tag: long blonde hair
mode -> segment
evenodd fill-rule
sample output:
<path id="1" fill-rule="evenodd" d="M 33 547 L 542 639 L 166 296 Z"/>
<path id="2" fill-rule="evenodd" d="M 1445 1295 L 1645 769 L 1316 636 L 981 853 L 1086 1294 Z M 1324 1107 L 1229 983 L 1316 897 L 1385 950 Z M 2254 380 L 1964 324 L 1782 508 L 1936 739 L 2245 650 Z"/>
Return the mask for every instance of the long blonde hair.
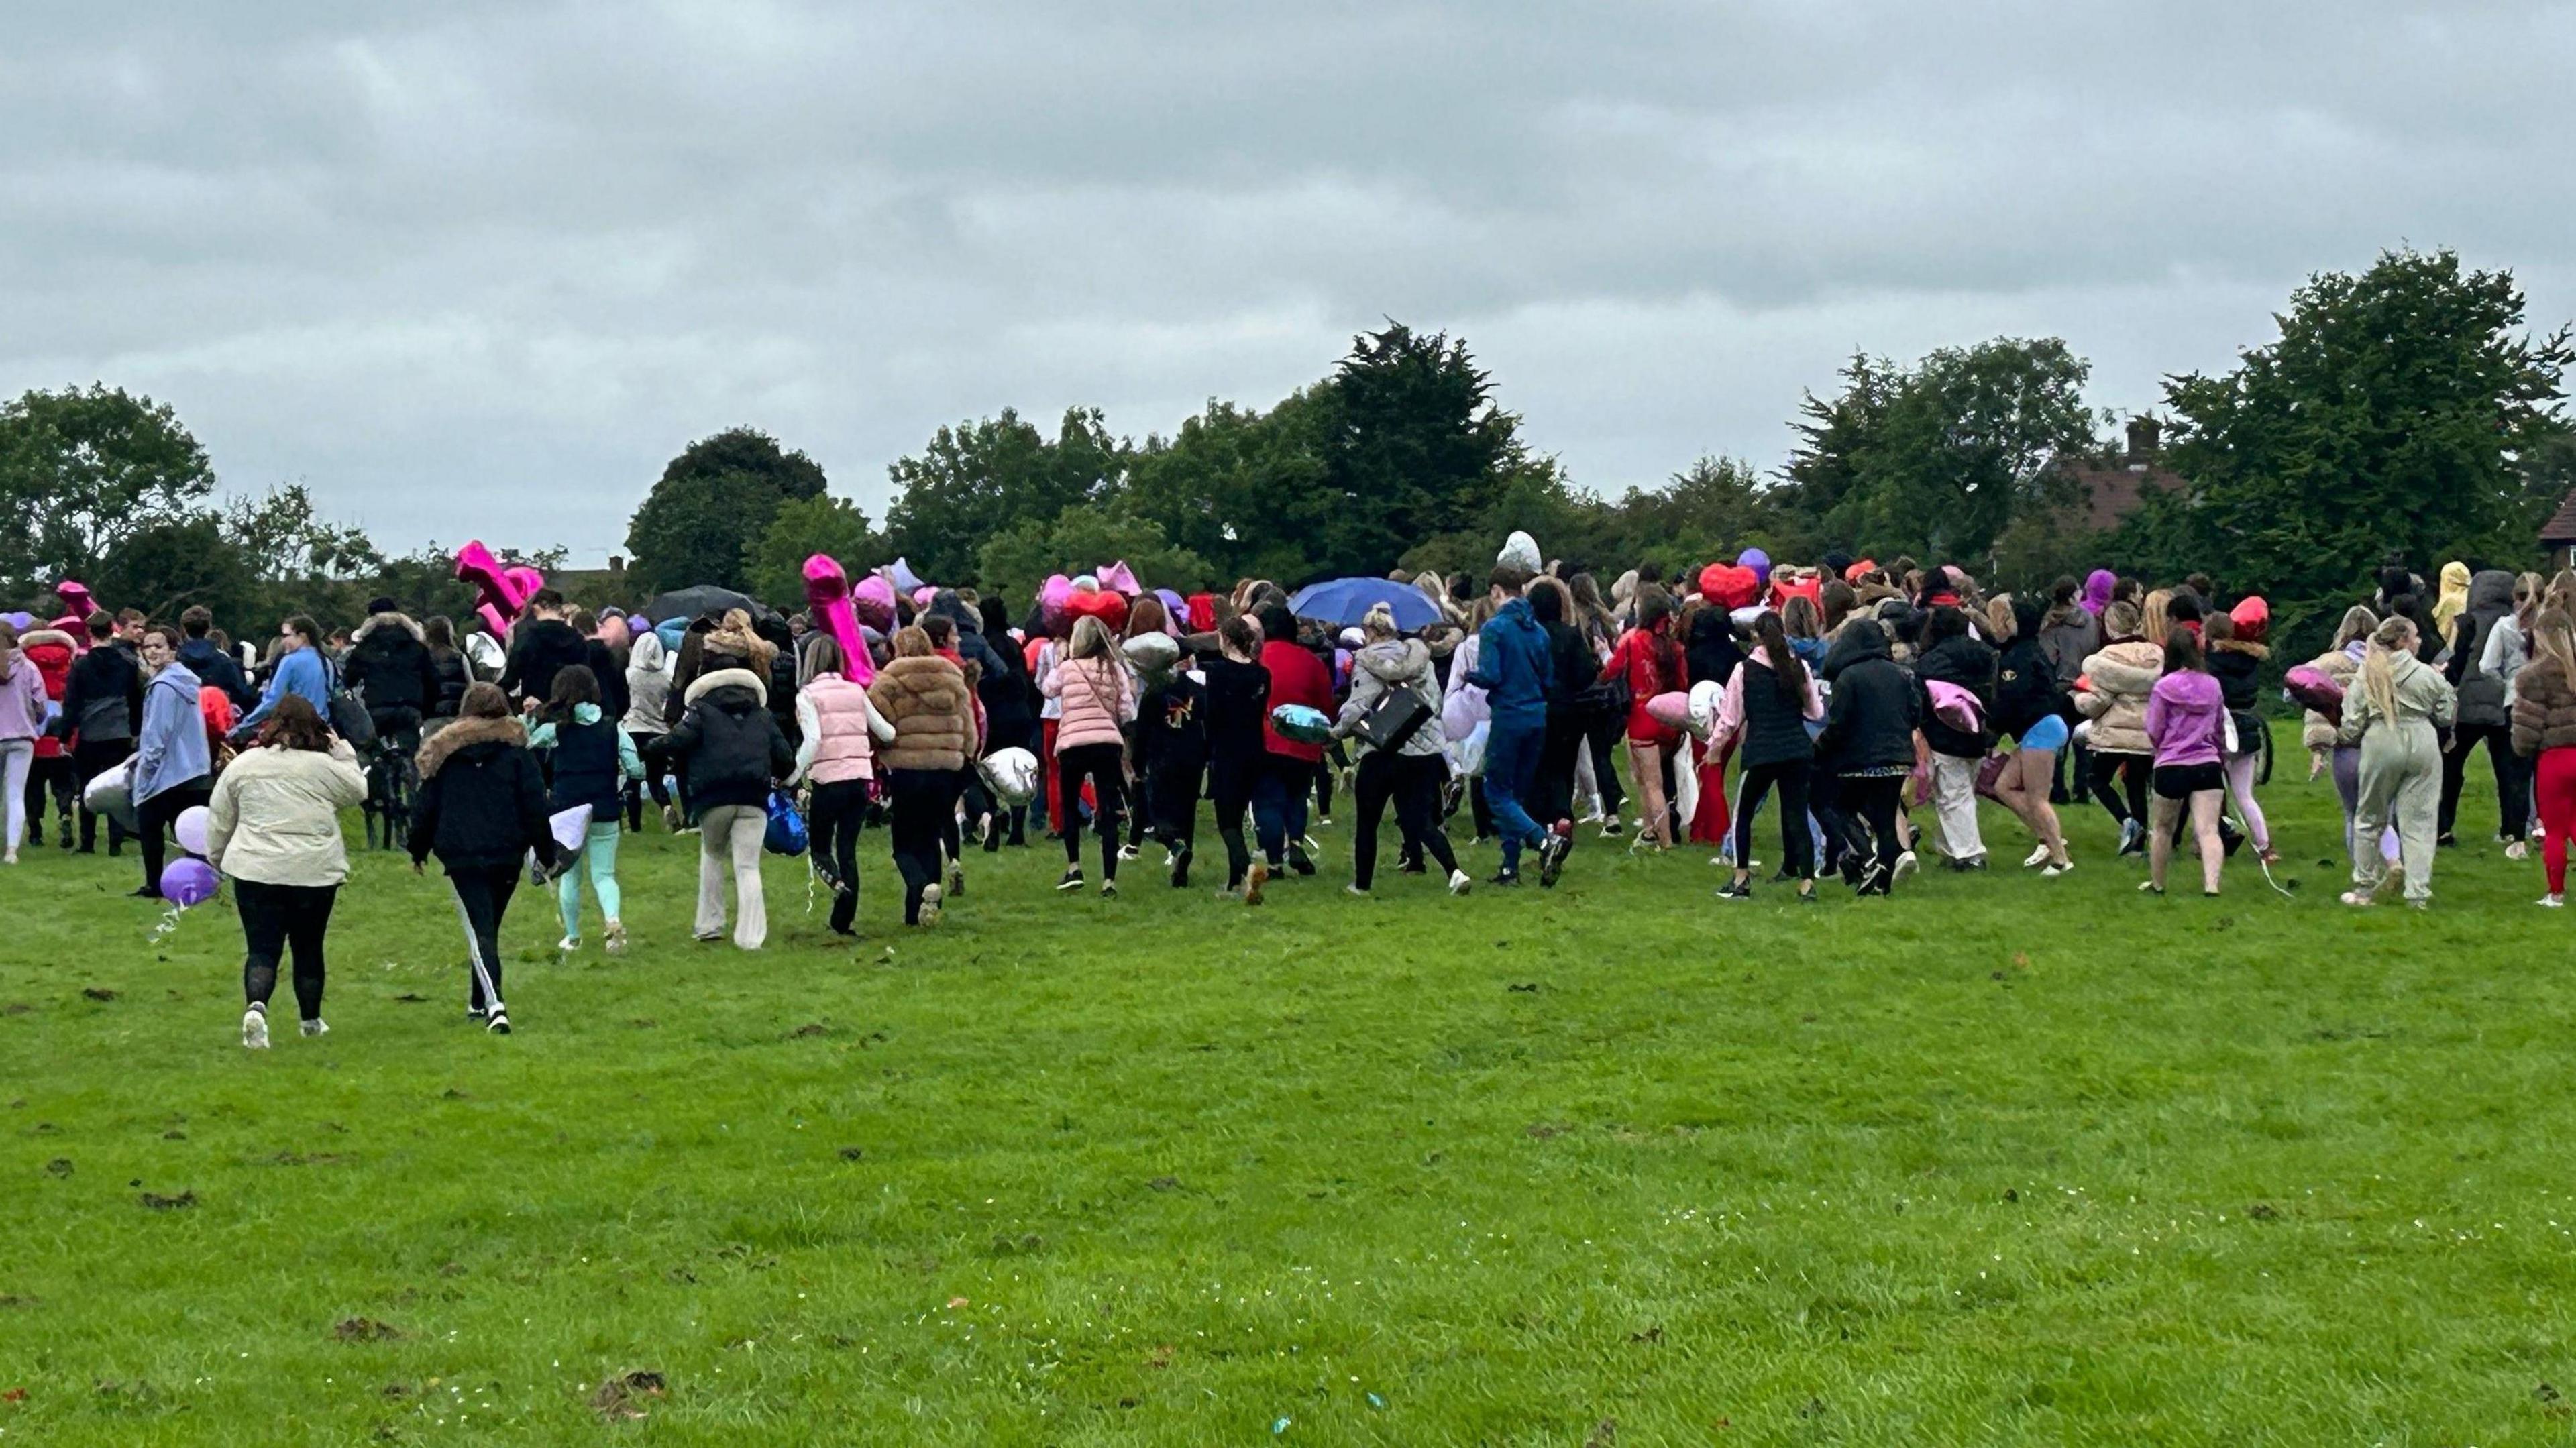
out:
<path id="1" fill-rule="evenodd" d="M 1067 655 L 1069 659 L 1082 659 L 1105 655 L 1116 665 L 1123 665 L 1123 653 L 1113 645 L 1107 625 L 1095 615 L 1083 615 L 1077 620 L 1071 633 Z"/>
<path id="2" fill-rule="evenodd" d="M 2557 666 L 2563 684 L 2576 689 L 2576 622 L 2566 612 L 2554 607 L 2540 611 L 2533 622 L 2529 643 L 2532 662 L 2547 660 Z"/>
<path id="3" fill-rule="evenodd" d="M 2396 660 L 2399 655 L 2411 656 L 2418 632 L 2412 621 L 2402 616 L 2393 616 L 2385 622 L 2371 635 L 2370 646 L 2360 666 L 2360 684 L 2380 716 L 2393 721 L 2396 717 L 2396 688 L 2394 678 Z"/>
<path id="4" fill-rule="evenodd" d="M 2141 623 L 2141 638 L 2160 644 L 2168 637 L 2171 627 L 2169 608 L 2174 594 L 2172 590 L 2159 588 L 2147 594 L 2143 603 Z"/>
<path id="5" fill-rule="evenodd" d="M 2341 651 L 2355 641 L 2366 640 L 2381 625 L 2378 616 L 2366 605 L 2354 605 L 2347 610 L 2334 637 L 2333 650 Z"/>

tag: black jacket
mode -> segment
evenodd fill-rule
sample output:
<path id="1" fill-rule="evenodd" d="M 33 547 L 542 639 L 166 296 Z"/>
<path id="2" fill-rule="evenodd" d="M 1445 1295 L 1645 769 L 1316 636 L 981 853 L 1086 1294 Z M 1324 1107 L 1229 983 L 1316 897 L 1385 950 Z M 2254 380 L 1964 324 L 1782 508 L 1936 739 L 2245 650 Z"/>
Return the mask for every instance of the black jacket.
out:
<path id="1" fill-rule="evenodd" d="M 1894 662 L 1885 633 L 1875 625 L 1839 632 L 1819 671 L 1830 687 L 1826 728 L 1816 741 L 1817 756 L 1837 774 L 1853 774 L 1866 770 L 1911 767 L 1914 761 L 1913 736 L 1923 717 L 1919 686 L 1903 667 Z"/>
<path id="2" fill-rule="evenodd" d="M 1743 664 L 1744 732 L 1738 754 L 1746 769 L 1809 759 L 1815 753 L 1804 723 L 1803 694 L 1784 696 L 1780 680 L 1758 646 Z"/>
<path id="3" fill-rule="evenodd" d="M 2445 673 L 2455 688 L 2458 723 L 2500 728 L 2510 723 L 2510 713 L 2505 701 L 2505 681 L 2484 672 L 2482 665 L 2486 643 L 2497 622 L 2513 613 L 2513 575 L 2499 570 L 2482 570 L 2472 577 L 2466 610 L 2453 620 L 2453 651 Z"/>
<path id="4" fill-rule="evenodd" d="M 1723 686 L 1732 676 L 1736 667 L 1744 661 L 1745 655 L 1736 638 L 1731 618 L 1724 608 L 1712 605 L 1703 607 L 1692 618 L 1685 650 L 1689 682 L 1693 685 L 1708 681 Z"/>
<path id="5" fill-rule="evenodd" d="M 142 712 L 143 677 L 140 668 L 126 652 L 111 645 L 95 645 L 71 664 L 61 713 L 69 728 L 77 731 L 81 743 L 108 743 L 133 740 L 138 736 Z"/>
<path id="6" fill-rule="evenodd" d="M 630 708 L 631 692 L 627 683 L 625 664 L 608 644 L 595 638 L 585 640 L 585 664 L 592 669 L 599 685 L 603 717 L 612 722 L 622 722 Z"/>
<path id="7" fill-rule="evenodd" d="M 1961 635 L 1940 642 L 1915 661 L 1917 683 L 1946 682 L 1970 690 L 1978 699 L 1986 728 L 1973 733 L 1954 728 L 1934 715 L 1926 695 L 1919 726 L 1927 744 L 1934 752 L 1954 757 L 1982 758 L 1994 740 L 1997 666 L 1998 654 L 1992 645 L 1971 636 Z"/>
<path id="8" fill-rule="evenodd" d="M 443 651 L 433 650 L 432 657 L 438 680 L 438 692 L 433 706 L 423 713 L 430 718 L 453 718 L 458 714 L 463 693 L 474 681 L 469 661 L 461 650 L 450 649 Z"/>
<path id="9" fill-rule="evenodd" d="M 588 641 L 563 620 L 539 619 L 521 625 L 511 645 L 499 687 L 513 700 L 534 698 L 542 702 L 550 697 L 556 673 L 566 666 L 589 664 Z"/>
<path id="10" fill-rule="evenodd" d="M 441 684 L 436 663 L 416 624 L 400 612 L 372 615 L 352 636 L 352 644 L 341 670 L 343 686 L 360 693 L 369 711 L 404 708 L 430 716 L 441 694 Z"/>
<path id="11" fill-rule="evenodd" d="M 1552 668 L 1551 681 L 1546 695 L 1550 715 L 1555 718 L 1581 712 L 1578 702 L 1600 673 L 1601 665 L 1580 629 L 1570 624 L 1559 621 L 1541 624 L 1547 636 Z"/>
<path id="12" fill-rule="evenodd" d="M 1167 787 L 1195 798 L 1199 778 L 1205 769 L 1209 754 L 1206 723 L 1207 689 L 1185 672 L 1178 671 L 1145 692 L 1139 706 L 1134 738 L 1134 760 L 1137 770 L 1155 780 L 1170 782 L 1157 785 L 1157 792 Z"/>
<path id="13" fill-rule="evenodd" d="M 653 747 L 658 757 L 684 762 L 690 809 L 699 813 L 712 806 L 764 806 L 774 783 L 793 772 L 795 755 L 768 708 L 765 691 L 757 675 L 745 669 L 727 668 L 703 674 L 687 689 L 687 707 L 680 722 Z"/>
<path id="14" fill-rule="evenodd" d="M 2249 712 L 2255 709 L 2259 695 L 2259 670 L 2269 651 L 2264 645 L 2245 641 L 2228 640 L 2211 646 L 2206 657 L 2206 669 L 2220 684 L 2225 707 L 2234 712 Z"/>
<path id="15" fill-rule="evenodd" d="M 1261 665 L 1239 663 L 1220 654 L 1204 658 L 1206 726 L 1211 763 L 1237 769 L 1258 762 L 1266 751 L 1263 729 L 1268 715 L 1270 675 Z"/>
<path id="16" fill-rule="evenodd" d="M 546 790 L 540 769 L 524 742 L 524 732 L 516 721 L 474 719 L 450 725 L 422 747 L 421 780 L 408 848 L 416 864 L 434 853 L 450 874 L 471 870 L 515 868 L 532 849 L 549 862 L 560 852 L 549 830 Z"/>
<path id="17" fill-rule="evenodd" d="M 222 691 L 238 709 L 247 710 L 257 705 L 259 692 L 252 687 L 236 659 L 206 638 L 191 638 L 183 641 L 177 656 L 199 679 L 202 686 L 213 686 Z"/>
<path id="18" fill-rule="evenodd" d="M 2039 637 L 2028 633 L 2017 635 L 2000 653 L 1991 723 L 1995 732 L 2017 737 L 2044 718 L 2057 714 L 2060 696 L 2055 666 L 2050 661 Z"/>

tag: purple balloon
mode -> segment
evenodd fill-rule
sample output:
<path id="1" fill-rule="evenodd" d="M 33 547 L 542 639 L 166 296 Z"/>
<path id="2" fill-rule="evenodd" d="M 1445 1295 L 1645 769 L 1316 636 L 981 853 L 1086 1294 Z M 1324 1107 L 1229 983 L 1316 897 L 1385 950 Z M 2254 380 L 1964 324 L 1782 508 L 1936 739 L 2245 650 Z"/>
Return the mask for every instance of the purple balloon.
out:
<path id="1" fill-rule="evenodd" d="M 167 864 L 158 883 L 163 899 L 184 909 L 192 907 L 214 897 L 219 879 L 213 867 L 203 860 L 187 858 Z"/>
<path id="2" fill-rule="evenodd" d="M 1736 561 L 1738 566 L 1749 568 L 1756 574 L 1757 586 L 1766 586 L 1771 569 L 1771 561 L 1764 550 L 1757 547 L 1748 547 L 1742 551 Z"/>
<path id="3" fill-rule="evenodd" d="M 1186 599 L 1176 591 L 1166 588 L 1154 589 L 1155 596 L 1165 605 L 1173 629 L 1176 634 L 1188 631 L 1187 624 L 1189 613 Z"/>

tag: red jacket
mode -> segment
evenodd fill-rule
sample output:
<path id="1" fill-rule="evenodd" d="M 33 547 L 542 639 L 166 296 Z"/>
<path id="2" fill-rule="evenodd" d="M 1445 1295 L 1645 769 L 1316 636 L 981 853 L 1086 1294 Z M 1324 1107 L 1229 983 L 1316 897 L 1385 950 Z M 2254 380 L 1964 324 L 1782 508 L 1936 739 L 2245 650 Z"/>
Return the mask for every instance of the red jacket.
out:
<path id="1" fill-rule="evenodd" d="M 1274 711 L 1284 705 L 1304 704 L 1330 717 L 1334 712 L 1329 670 L 1316 654 L 1292 641 L 1274 640 L 1264 644 L 1259 660 L 1271 678 L 1267 709 Z M 1281 736 L 1265 714 L 1263 729 L 1267 752 L 1312 762 L 1322 760 L 1324 745 L 1300 743 Z"/>
<path id="2" fill-rule="evenodd" d="M 57 705 L 62 702 L 67 687 L 70 668 L 77 652 L 74 637 L 61 631 L 47 628 L 28 631 L 21 639 L 22 653 L 39 671 L 46 697 Z M 47 735 L 37 738 L 34 755 L 39 758 L 59 757 L 67 751 L 61 739 Z"/>
<path id="3" fill-rule="evenodd" d="M 1604 681 L 1625 677 L 1632 691 L 1626 725 L 1626 738 L 1670 748 L 1679 742 L 1679 731 L 1655 719 L 1648 710 L 1649 701 L 1659 694 L 1680 691 L 1688 687 L 1682 649 L 1641 629 L 1632 628 L 1622 635 L 1599 677 Z"/>

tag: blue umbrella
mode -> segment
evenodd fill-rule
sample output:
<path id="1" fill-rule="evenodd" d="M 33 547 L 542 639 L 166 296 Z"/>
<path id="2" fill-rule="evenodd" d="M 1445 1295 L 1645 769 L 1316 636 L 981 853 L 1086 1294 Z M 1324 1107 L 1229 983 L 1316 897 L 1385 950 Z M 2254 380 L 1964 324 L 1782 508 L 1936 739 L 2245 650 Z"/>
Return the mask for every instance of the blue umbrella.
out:
<path id="1" fill-rule="evenodd" d="M 1372 606 L 1382 603 L 1388 606 L 1399 630 L 1414 631 L 1437 623 L 1442 615 L 1429 598 L 1413 586 L 1375 578 L 1347 578 L 1310 585 L 1293 595 L 1288 604 L 1293 615 L 1342 627 L 1358 625 Z"/>

